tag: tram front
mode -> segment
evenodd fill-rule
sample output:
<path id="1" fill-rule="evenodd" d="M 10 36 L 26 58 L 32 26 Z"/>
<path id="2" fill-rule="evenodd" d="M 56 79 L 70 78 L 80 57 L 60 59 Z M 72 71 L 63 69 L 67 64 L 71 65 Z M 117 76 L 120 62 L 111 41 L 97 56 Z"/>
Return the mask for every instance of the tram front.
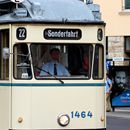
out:
<path id="1" fill-rule="evenodd" d="M 46 129 L 85 129 L 89 130 L 92 129 L 105 130 L 105 84 L 104 73 L 105 71 L 104 66 L 105 61 L 104 52 L 105 48 L 104 41 L 105 43 L 104 30 L 104 22 L 100 20 L 96 20 L 92 12 L 85 3 L 77 0 L 43 0 L 28 0 L 19 4 L 14 12 L 1 16 L 5 19 L 4 26 L 1 22 L 1 31 L 3 28 L 9 33 L 3 33 L 1 36 L 8 39 L 9 43 L 8 48 L 10 48 L 8 54 L 10 55 L 9 60 L 10 71 L 9 79 L 10 83 L 8 83 L 9 89 L 9 94 L 10 98 L 8 102 L 9 120 L 8 129 L 12 130 L 29 129 L 27 130 Z M 3 130 L 7 130 L 7 126 L 4 125 Z M 11 3 L 13 9 L 15 4 Z M 4 6 L 9 3 L 4 2 Z M 6 113 L 6 110 L 2 111 Z"/>

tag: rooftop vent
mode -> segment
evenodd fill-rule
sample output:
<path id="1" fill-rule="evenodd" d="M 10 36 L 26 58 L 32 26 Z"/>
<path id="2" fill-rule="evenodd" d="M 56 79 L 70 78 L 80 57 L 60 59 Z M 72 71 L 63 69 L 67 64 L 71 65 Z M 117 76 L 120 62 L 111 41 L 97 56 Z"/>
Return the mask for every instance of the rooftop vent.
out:
<path id="1" fill-rule="evenodd" d="M 27 10 L 24 8 L 18 8 L 13 12 L 14 16 L 19 17 L 27 17 Z"/>

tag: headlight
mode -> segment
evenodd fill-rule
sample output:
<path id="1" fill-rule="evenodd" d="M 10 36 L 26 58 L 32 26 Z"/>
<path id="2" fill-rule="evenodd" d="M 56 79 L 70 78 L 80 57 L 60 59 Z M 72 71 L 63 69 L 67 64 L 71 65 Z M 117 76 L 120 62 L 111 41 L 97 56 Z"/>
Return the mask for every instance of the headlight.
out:
<path id="1" fill-rule="evenodd" d="M 63 115 L 59 115 L 58 118 L 58 123 L 62 126 L 67 126 L 69 124 L 70 120 L 69 116 L 66 114 L 61 114 Z"/>

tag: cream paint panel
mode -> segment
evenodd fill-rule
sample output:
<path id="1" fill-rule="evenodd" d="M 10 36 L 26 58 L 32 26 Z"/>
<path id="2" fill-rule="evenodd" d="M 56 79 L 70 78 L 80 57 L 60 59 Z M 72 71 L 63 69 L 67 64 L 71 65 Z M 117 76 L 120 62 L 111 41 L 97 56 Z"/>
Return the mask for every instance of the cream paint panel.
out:
<path id="1" fill-rule="evenodd" d="M 4 25 L 0 25 L 0 29 L 9 29 L 10 25 L 8 24 Z"/>
<path id="2" fill-rule="evenodd" d="M 64 26 L 58 25 L 59 26 L 54 25 L 50 26 L 51 25 L 46 26 L 48 25 L 44 26 L 46 25 L 34 25 L 36 26 L 32 25 L 34 26 L 28 25 L 20 25 L 16 26 L 12 26 L 12 33 L 15 35 L 13 35 L 14 37 L 12 39 L 12 43 L 21 42 L 33 42 L 31 41 L 36 42 L 65 42 L 63 43 L 67 42 L 66 43 L 71 41 L 71 43 L 77 42 L 75 43 L 81 42 L 85 42 L 87 41 L 89 43 L 95 43 L 100 42 L 97 39 L 97 33 L 98 27 L 102 28 L 102 26 L 94 26 L 96 27 L 92 26 L 94 27 L 88 25 L 88 27 L 87 25 L 85 29 L 85 26 L 72 26 L 72 25 L 70 26 L 66 25 L 68 26 Z M 81 29 L 82 31 L 82 38 L 79 40 L 48 40 L 44 39 L 43 34 L 43 32 L 45 28 L 68 28 Z M 27 28 L 27 38 L 24 40 L 17 40 L 16 35 L 16 29 L 19 27 L 23 27 Z"/>
<path id="3" fill-rule="evenodd" d="M 30 128 L 31 128 L 31 87 L 12 87 L 12 128 L 14 129 L 25 128 L 23 129 Z M 18 120 L 20 116 L 23 120 L 23 122 L 22 123 L 18 123 Z"/>
<path id="4" fill-rule="evenodd" d="M 94 3 L 99 4 L 101 9 L 102 17 L 102 18 L 106 23 L 106 35 L 109 36 L 115 36 L 130 35 L 130 11 L 126 13 L 125 12 L 124 13 L 122 9 L 123 5 L 123 1 L 122 3 L 123 0 L 117 0 L 119 1 L 115 0 L 94 0 Z"/>
<path id="5" fill-rule="evenodd" d="M 74 87 L 61 87 L 63 86 L 56 87 L 52 86 L 54 87 L 13 87 L 12 90 L 12 128 L 17 129 L 27 129 L 31 128 L 35 129 L 50 128 L 60 128 L 60 127 L 57 122 L 57 118 L 59 114 L 67 114 L 70 116 L 71 111 L 80 111 L 78 112 L 86 111 L 86 114 L 88 111 L 92 111 L 93 115 L 93 117 L 92 118 L 86 117 L 85 119 L 81 118 L 75 118 L 71 119 L 70 124 L 65 128 L 93 128 L 97 127 L 99 128 L 104 127 L 105 123 L 106 122 L 101 122 L 101 117 L 104 117 L 105 112 L 102 106 L 104 102 L 104 98 L 102 97 L 106 96 L 102 94 L 104 90 L 104 87 L 98 87 L 96 88 L 91 86 L 89 87 L 80 87 L 82 88 Z M 18 118 L 20 117 L 24 118 L 22 123 L 18 123 Z"/>
<path id="6" fill-rule="evenodd" d="M 86 114 L 88 111 L 92 111 L 93 115 L 92 118 L 87 117 L 85 118 L 71 118 L 70 120 L 70 124 L 64 129 L 83 129 L 99 127 L 98 128 L 104 127 L 104 123 L 100 121 L 101 116 L 104 116 L 104 111 L 97 113 L 97 109 L 99 110 L 102 105 L 102 104 L 95 105 L 97 101 L 99 102 L 103 100 L 100 98 L 104 98 L 100 96 L 98 98 L 94 95 L 96 95 L 96 90 L 95 88 L 91 88 L 91 89 L 88 87 L 84 88 L 70 87 L 65 88 L 67 87 L 58 88 L 60 87 L 54 88 L 55 87 L 49 88 L 43 88 L 45 89 L 38 87 L 40 88 L 32 88 L 32 128 L 37 129 L 37 128 L 40 129 L 44 128 L 47 129 L 52 129 L 50 128 L 58 129 L 62 127 L 58 125 L 57 121 L 57 117 L 61 114 L 68 114 L 70 117 L 72 111 L 77 111 L 79 112 L 86 111 Z M 102 93 L 103 89 L 102 89 L 99 91 L 98 89 L 97 93 Z M 97 125 L 98 123 L 98 127 Z"/>
<path id="7" fill-rule="evenodd" d="M 0 130 L 8 130 L 9 127 L 10 129 L 10 122 L 11 116 L 10 112 L 12 111 L 10 111 L 11 107 L 11 103 L 10 105 L 11 101 L 10 103 L 11 97 L 11 92 L 10 94 L 11 90 L 10 87 L 6 86 L 2 87 L 1 85 L 0 87 L 0 104 L 1 102 L 0 107 Z"/>
<path id="8" fill-rule="evenodd" d="M 97 108 L 96 106 L 96 108 L 97 112 L 96 110 L 97 115 L 97 119 L 98 123 L 96 124 L 98 129 L 99 128 L 101 128 L 99 127 L 103 125 L 106 126 L 106 117 L 105 113 L 106 115 L 105 109 L 106 111 L 105 106 L 105 101 L 106 103 L 105 98 L 105 94 L 106 96 L 105 91 L 105 87 L 103 88 L 99 88 L 101 89 L 97 88 L 96 93 L 96 98 L 97 96 L 96 103 Z M 101 121 L 101 119 L 104 119 L 104 121 Z M 104 104 L 104 108 L 103 106 Z"/>

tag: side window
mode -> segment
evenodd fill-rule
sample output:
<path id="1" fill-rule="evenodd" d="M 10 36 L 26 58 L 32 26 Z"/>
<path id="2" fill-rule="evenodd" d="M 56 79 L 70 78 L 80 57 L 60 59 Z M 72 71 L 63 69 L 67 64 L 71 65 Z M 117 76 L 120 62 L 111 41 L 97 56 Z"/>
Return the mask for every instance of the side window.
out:
<path id="1" fill-rule="evenodd" d="M 124 37 L 125 39 L 125 52 L 130 52 L 130 36 L 126 36 Z"/>
<path id="2" fill-rule="evenodd" d="M 125 9 L 130 9 L 130 0 L 125 0 Z"/>
<path id="3" fill-rule="evenodd" d="M 69 45 L 68 48 L 68 67 L 71 73 L 71 75 L 85 76 L 86 78 L 90 78 L 91 74 L 92 59 L 93 53 L 93 48 L 91 44 L 87 44 L 87 45 L 82 44 L 80 45 Z"/>
<path id="4" fill-rule="evenodd" d="M 3 58 L 2 53 L 3 48 L 9 48 L 9 30 L 7 29 L 3 30 L 0 30 L 0 80 L 8 80 L 9 78 L 9 58 L 5 59 L 7 58 Z"/>
<path id="5" fill-rule="evenodd" d="M 95 79 L 99 79 L 103 78 L 104 70 L 104 56 L 103 58 L 104 55 L 103 50 L 103 46 L 101 45 L 96 45 L 95 48 L 94 60 L 93 73 L 93 78 Z"/>
<path id="6" fill-rule="evenodd" d="M 14 72 L 14 78 L 19 79 L 31 79 L 32 77 L 31 67 L 29 57 L 30 57 L 27 44 L 23 43 L 21 44 L 16 44 L 14 47 L 14 57 L 13 62 L 14 60 L 13 64 L 14 62 L 14 70 L 13 68 Z"/>

